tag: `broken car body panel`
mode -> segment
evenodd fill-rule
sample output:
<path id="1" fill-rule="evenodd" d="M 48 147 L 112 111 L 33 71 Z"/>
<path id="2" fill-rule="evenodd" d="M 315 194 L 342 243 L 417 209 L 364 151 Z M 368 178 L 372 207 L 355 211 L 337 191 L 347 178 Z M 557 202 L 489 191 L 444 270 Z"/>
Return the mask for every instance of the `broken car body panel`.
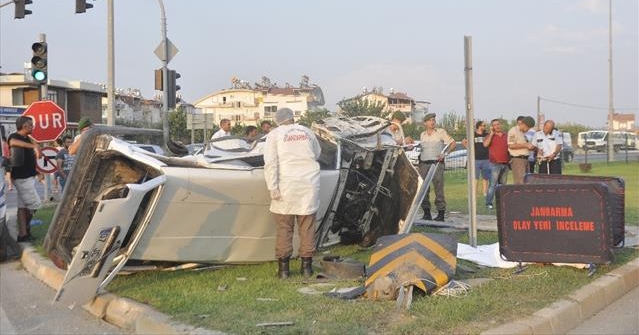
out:
<path id="1" fill-rule="evenodd" d="M 65 280 L 66 291 L 79 278 L 98 274 L 97 285 L 104 286 L 113 276 L 103 279 L 112 264 L 107 258 L 88 272 L 85 253 L 101 242 L 106 228 L 120 227 L 116 239 L 118 252 L 105 247 L 109 256 L 117 254 L 119 261 L 114 273 L 128 260 L 215 263 L 250 263 L 274 260 L 276 226 L 269 210 L 270 198 L 263 175 L 262 139 L 254 143 L 237 145 L 237 137 L 210 143 L 201 155 L 181 157 L 168 157 L 150 153 L 117 138 L 128 129 L 96 127 L 84 135 L 83 143 L 44 242 L 45 249 L 58 267 L 70 269 Z M 320 207 L 316 215 L 316 247 L 339 243 L 358 243 L 371 246 L 379 236 L 406 232 L 406 220 L 422 180 L 400 147 L 396 146 L 387 131 L 388 120 L 372 117 L 328 118 L 315 123 L 312 128 L 321 144 L 322 152 L 319 160 L 321 168 Z M 155 186 L 134 200 L 130 199 L 132 184 L 146 185 L 153 180 Z M 99 210 L 107 201 L 112 214 L 106 217 Z"/>

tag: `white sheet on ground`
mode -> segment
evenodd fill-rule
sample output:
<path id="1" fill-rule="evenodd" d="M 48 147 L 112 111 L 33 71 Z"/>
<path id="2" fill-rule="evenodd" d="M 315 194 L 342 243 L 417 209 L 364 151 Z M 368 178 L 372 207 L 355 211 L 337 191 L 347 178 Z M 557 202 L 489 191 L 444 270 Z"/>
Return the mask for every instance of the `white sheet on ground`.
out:
<path id="1" fill-rule="evenodd" d="M 499 243 L 497 243 L 486 245 L 479 245 L 475 248 L 469 245 L 461 243 L 458 243 L 457 250 L 457 258 L 466 260 L 483 266 L 503 268 L 513 268 L 517 266 L 519 262 L 514 262 L 503 260 L 500 256 L 499 247 Z"/>
<path id="2" fill-rule="evenodd" d="M 501 258 L 499 250 L 499 243 L 497 243 L 486 245 L 480 245 L 475 248 L 469 245 L 461 243 L 458 243 L 457 252 L 457 258 L 462 259 L 484 266 L 502 268 L 515 268 L 519 263 L 517 262 L 507 261 Z M 556 266 L 569 266 L 581 269 L 587 268 L 589 264 L 575 263 L 551 263 Z M 525 262 L 522 264 L 531 264 Z"/>

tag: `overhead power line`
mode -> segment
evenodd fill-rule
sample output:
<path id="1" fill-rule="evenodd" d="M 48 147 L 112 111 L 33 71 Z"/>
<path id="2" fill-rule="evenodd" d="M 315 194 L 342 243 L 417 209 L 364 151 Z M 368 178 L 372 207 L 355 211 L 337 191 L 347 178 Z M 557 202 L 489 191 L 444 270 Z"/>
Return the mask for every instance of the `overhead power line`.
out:
<path id="1" fill-rule="evenodd" d="M 607 107 L 603 107 L 584 105 L 559 101 L 551 99 L 540 97 L 540 100 L 570 106 L 583 108 L 599 110 L 608 110 L 609 108 Z M 626 108 L 616 107 L 615 110 L 618 111 L 622 110 L 627 111 L 636 111 L 639 109 L 637 108 Z"/>

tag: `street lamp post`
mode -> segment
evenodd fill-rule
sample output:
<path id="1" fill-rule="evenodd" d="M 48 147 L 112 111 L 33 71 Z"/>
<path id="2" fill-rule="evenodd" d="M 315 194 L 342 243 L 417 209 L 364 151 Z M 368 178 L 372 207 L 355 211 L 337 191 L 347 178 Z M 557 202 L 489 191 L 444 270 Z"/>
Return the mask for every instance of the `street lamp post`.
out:
<path id="1" fill-rule="evenodd" d="M 115 64 L 114 41 L 114 0 L 108 0 L 107 4 L 108 8 L 107 32 L 108 48 L 108 62 L 107 97 L 107 126 L 115 126 L 114 117 L 115 93 Z"/>
<path id="2" fill-rule="evenodd" d="M 169 49 L 169 45 L 167 37 L 166 22 L 166 18 L 164 5 L 162 0 L 157 0 L 161 10 L 161 25 L 163 49 L 162 66 L 162 73 L 163 89 L 162 110 L 163 118 L 162 116 L 163 136 L 163 145 L 166 146 L 169 140 L 169 132 L 168 109 L 169 94 L 168 79 L 168 71 Z"/>
<path id="3" fill-rule="evenodd" d="M 614 118 L 613 91 L 613 78 L 612 45 L 612 0 L 609 0 L 609 102 L 608 125 L 608 137 L 607 144 L 608 142 L 607 158 L 608 162 L 614 161 L 614 138 L 613 134 L 614 128 L 613 122 Z"/>

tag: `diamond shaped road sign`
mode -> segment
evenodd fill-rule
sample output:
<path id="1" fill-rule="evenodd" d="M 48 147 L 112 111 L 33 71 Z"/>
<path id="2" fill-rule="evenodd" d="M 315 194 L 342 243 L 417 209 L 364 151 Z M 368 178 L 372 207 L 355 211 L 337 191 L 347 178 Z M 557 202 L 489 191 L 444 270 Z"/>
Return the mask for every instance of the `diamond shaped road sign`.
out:
<path id="1" fill-rule="evenodd" d="M 168 59 L 165 55 L 164 41 L 162 41 L 159 45 L 154 51 L 155 55 L 159 58 L 159 60 L 163 61 L 166 59 L 167 64 L 171 61 L 174 56 L 179 52 L 178 48 L 167 38 L 166 40 L 168 44 Z"/>
<path id="2" fill-rule="evenodd" d="M 26 116 L 31 117 L 34 121 L 34 128 L 31 135 L 37 142 L 44 142 L 55 141 L 66 129 L 66 114 L 64 110 L 52 101 L 35 101 L 24 112 L 21 116 Z"/>

